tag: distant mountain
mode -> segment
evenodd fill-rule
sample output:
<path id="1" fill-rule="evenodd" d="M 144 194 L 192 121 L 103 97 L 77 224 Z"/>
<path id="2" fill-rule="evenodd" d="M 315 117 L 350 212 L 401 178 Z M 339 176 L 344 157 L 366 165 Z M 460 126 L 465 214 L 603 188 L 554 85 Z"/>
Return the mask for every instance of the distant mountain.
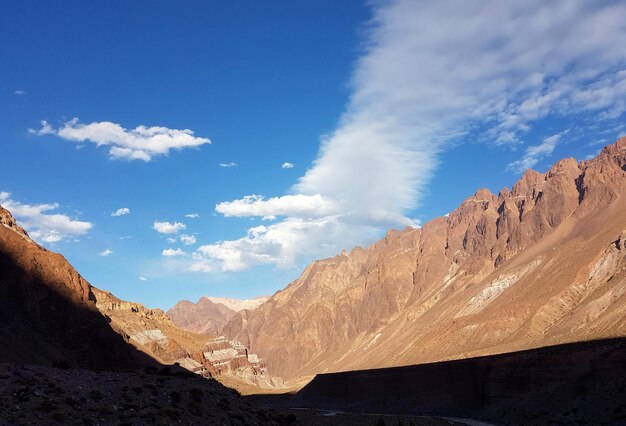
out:
<path id="1" fill-rule="evenodd" d="M 223 327 L 236 313 L 245 309 L 255 309 L 264 303 L 270 297 L 264 296 L 246 300 L 229 298 L 203 297 L 196 303 L 185 300 L 178 302 L 174 307 L 167 311 L 167 314 L 176 325 L 192 332 L 214 336 L 219 336 Z"/>
<path id="2" fill-rule="evenodd" d="M 222 328 L 236 312 L 223 304 L 212 302 L 209 298 L 203 297 L 196 303 L 185 300 L 179 302 L 167 312 L 168 317 L 178 326 L 184 329 L 197 333 L 213 336 L 219 336 Z"/>
<path id="3" fill-rule="evenodd" d="M 254 310 L 240 311 L 222 328 L 225 335 L 242 341 L 264 358 L 271 371 L 291 379 L 316 373 L 397 366 L 485 355 L 593 339 L 626 336 L 626 137 L 604 148 L 595 159 L 579 162 L 571 158 L 558 161 L 544 174 L 529 169 L 511 189 L 505 188 L 496 195 L 485 189 L 478 191 L 447 216 L 432 220 L 419 229 L 407 228 L 401 231 L 391 231 L 381 240 L 366 249 L 356 247 L 351 252 L 311 263 L 298 279 Z"/>
<path id="4" fill-rule="evenodd" d="M 248 393 L 260 389 L 270 389 L 282 386 L 282 380 L 269 375 L 262 359 L 237 341 L 230 341 L 224 337 L 216 338 L 203 334 L 199 334 L 180 328 L 160 309 L 149 309 L 138 303 L 121 300 L 108 292 L 93 288 L 97 307 L 117 329 L 122 330 L 129 338 L 129 342 L 137 348 L 165 364 L 177 363 L 184 368 L 201 375 L 213 377 L 233 388 Z M 229 309 L 206 300 L 210 304 L 227 310 Z"/>
<path id="5" fill-rule="evenodd" d="M 221 304 L 236 312 L 246 309 L 250 310 L 255 309 L 262 305 L 266 301 L 269 299 L 269 296 L 261 296 L 251 299 L 237 299 L 231 298 L 209 297 L 204 297 L 214 303 Z"/>
<path id="6" fill-rule="evenodd" d="M 95 289 L 59 254 L 49 251 L 32 241 L 21 227 L 17 225 L 10 212 L 0 206 L 0 343 L 0 362 L 37 364 L 50 366 L 56 364 L 95 369 L 107 369 L 111 370 L 135 368 L 146 365 L 157 365 L 156 361 L 131 345 L 126 334 L 109 323 L 108 319 L 98 311 L 96 304 Z"/>

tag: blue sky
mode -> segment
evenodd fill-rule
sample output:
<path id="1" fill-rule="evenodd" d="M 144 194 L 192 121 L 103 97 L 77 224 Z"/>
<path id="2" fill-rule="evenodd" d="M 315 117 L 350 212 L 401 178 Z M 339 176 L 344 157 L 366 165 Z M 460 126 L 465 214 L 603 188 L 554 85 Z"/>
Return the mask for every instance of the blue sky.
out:
<path id="1" fill-rule="evenodd" d="M 624 133 L 626 99 L 626 7 L 618 2 L 465 2 L 461 5 L 394 0 L 381 2 L 187 2 L 182 5 L 169 2 L 10 2 L 0 6 L 0 128 L 2 132 L 0 198 L 40 243 L 63 254 L 92 284 L 151 307 L 168 308 L 181 298 L 194 300 L 203 295 L 245 297 L 272 293 L 297 277 L 309 261 L 379 239 L 387 229 L 420 224 L 451 210 L 481 186 L 496 192 L 503 186 L 511 186 L 527 166 L 544 172 L 559 157 L 587 158 Z"/>

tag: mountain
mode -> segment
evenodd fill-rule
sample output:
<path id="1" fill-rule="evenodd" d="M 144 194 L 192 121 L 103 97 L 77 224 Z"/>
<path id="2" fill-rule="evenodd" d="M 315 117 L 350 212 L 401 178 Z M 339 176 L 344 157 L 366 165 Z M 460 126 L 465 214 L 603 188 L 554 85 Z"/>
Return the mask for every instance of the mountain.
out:
<path id="1" fill-rule="evenodd" d="M 235 299 L 231 298 L 209 297 L 205 297 L 214 303 L 221 304 L 236 312 L 238 312 L 245 309 L 250 310 L 257 308 L 270 298 L 267 296 L 261 296 L 251 299 Z"/>
<path id="2" fill-rule="evenodd" d="M 179 302 L 166 313 L 176 325 L 187 330 L 197 333 L 215 336 L 220 335 L 222 328 L 236 313 L 245 309 L 251 310 L 256 308 L 264 303 L 268 298 L 266 295 L 252 299 L 240 300 L 241 299 L 209 297 L 203 297 L 196 303 L 185 300 Z"/>
<path id="3" fill-rule="evenodd" d="M 109 323 L 106 317 L 99 312 L 96 306 L 95 289 L 59 254 L 48 251 L 31 240 L 28 235 L 15 221 L 9 211 L 0 206 L 0 339 L 0 362 L 25 363 L 47 365 L 60 364 L 93 369 L 107 369 L 111 370 L 135 368 L 146 365 L 157 365 L 156 361 L 137 350 L 130 344 L 127 335 Z"/>
<path id="4" fill-rule="evenodd" d="M 222 328 L 237 312 L 231 309 L 225 305 L 220 303 L 216 303 L 203 296 L 197 303 L 185 300 L 179 302 L 167 312 L 168 317 L 178 326 L 187 330 L 202 334 L 214 336 L 219 336 Z"/>
<path id="5" fill-rule="evenodd" d="M 432 220 L 419 229 L 407 228 L 401 231 L 390 231 L 384 238 L 367 248 L 356 247 L 351 252 L 311 263 L 298 279 L 276 293 L 257 309 L 240 311 L 223 327 L 223 334 L 239 340 L 264 357 L 270 370 L 288 379 L 328 372 L 387 367 L 489 355 L 565 343 L 626 335 L 626 137 L 612 145 L 605 147 L 595 159 L 578 162 L 571 158 L 558 161 L 544 174 L 529 169 L 511 189 L 505 188 L 496 195 L 485 189 L 479 190 L 448 215 Z"/>

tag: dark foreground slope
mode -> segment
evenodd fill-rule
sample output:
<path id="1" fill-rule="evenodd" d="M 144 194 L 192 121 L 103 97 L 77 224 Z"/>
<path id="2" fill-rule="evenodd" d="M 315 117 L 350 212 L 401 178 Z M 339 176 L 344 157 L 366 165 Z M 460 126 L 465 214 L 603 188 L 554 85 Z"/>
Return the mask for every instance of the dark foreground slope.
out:
<path id="1" fill-rule="evenodd" d="M 569 344 L 491 356 L 394 368 L 345 372 L 318 375 L 298 393 L 292 396 L 258 397 L 255 401 L 264 405 L 300 407 L 366 413 L 395 413 L 473 418 L 505 424 L 626 424 L 626 338 Z"/>

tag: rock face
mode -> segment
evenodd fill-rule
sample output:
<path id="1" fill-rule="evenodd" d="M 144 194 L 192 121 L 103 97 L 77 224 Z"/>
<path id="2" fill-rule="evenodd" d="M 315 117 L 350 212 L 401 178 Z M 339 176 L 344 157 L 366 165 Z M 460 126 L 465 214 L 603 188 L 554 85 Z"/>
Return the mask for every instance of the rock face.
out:
<path id="1" fill-rule="evenodd" d="M 0 206 L 0 342 L 0 362 L 15 362 L 46 365 L 61 363 L 76 367 L 95 369 L 125 369 L 158 363 L 129 345 L 127 336 L 118 332 L 96 308 L 94 289 L 61 255 L 49 251 L 32 241 L 21 227 L 17 226 L 11 214 Z"/>
<path id="2" fill-rule="evenodd" d="M 306 268 L 300 277 L 255 310 L 238 312 L 223 329 L 223 334 L 241 341 L 263 357 L 271 371 L 290 379 L 326 372 L 396 366 L 491 354 L 577 341 L 626 335 L 626 251 L 624 247 L 626 224 L 626 137 L 607 147 L 594 159 L 578 163 L 573 159 L 562 159 L 544 174 L 529 169 L 511 189 L 505 188 L 497 195 L 485 190 L 478 191 L 447 216 L 432 220 L 422 228 L 391 231 L 381 240 L 366 249 L 356 247 L 351 252 L 314 262 Z"/>

